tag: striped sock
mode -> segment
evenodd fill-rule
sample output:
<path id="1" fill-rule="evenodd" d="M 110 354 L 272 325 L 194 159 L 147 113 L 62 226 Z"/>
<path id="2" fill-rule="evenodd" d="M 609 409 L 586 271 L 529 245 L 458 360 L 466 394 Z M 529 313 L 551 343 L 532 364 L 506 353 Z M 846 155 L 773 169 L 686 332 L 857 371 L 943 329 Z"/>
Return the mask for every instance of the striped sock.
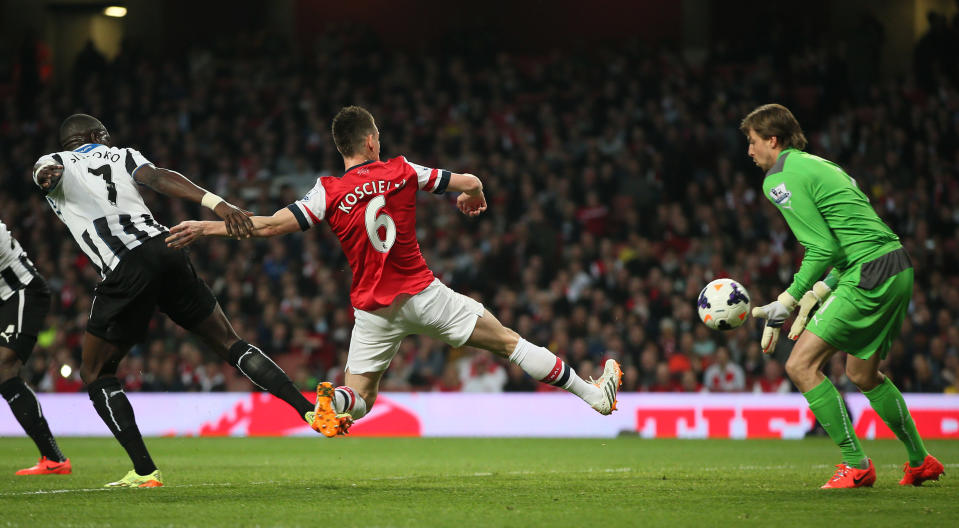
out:
<path id="1" fill-rule="evenodd" d="M 337 414 L 348 413 L 355 421 L 366 415 L 368 411 L 366 403 L 364 399 L 357 396 L 354 390 L 347 386 L 339 386 L 334 389 L 333 406 Z"/>
<path id="2" fill-rule="evenodd" d="M 520 366 L 527 374 L 543 383 L 560 387 L 590 402 L 594 400 L 599 389 L 580 378 L 570 366 L 547 349 L 532 344 L 521 337 L 509 358 L 512 362 Z"/>

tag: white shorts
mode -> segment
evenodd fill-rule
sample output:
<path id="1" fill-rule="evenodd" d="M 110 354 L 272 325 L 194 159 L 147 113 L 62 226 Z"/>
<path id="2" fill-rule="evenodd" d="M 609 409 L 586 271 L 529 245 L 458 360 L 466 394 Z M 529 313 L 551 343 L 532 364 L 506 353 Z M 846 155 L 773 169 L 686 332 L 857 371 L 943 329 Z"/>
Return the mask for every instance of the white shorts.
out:
<path id="1" fill-rule="evenodd" d="M 346 366 L 351 373 L 356 374 L 385 371 L 398 350 L 402 339 L 409 335 L 427 335 L 455 347 L 462 346 L 472 334 L 477 321 L 485 312 L 483 305 L 476 300 L 456 292 L 444 285 L 439 279 L 435 279 L 431 284 L 418 294 L 410 296 L 404 295 L 396 298 L 390 306 L 371 311 L 354 309 L 355 319 Z"/>

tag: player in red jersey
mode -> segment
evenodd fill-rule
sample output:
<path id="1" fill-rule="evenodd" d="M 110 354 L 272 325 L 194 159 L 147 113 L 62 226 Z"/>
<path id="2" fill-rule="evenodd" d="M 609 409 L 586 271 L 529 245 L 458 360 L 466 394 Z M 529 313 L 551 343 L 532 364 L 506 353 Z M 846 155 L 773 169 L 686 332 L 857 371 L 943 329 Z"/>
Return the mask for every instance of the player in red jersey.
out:
<path id="1" fill-rule="evenodd" d="M 489 350 L 518 364 L 533 378 L 560 387 L 578 396 L 604 416 L 613 412 L 622 375 L 618 362 L 609 359 L 599 380 L 584 381 L 567 364 L 545 348 L 533 345 L 502 324 L 476 300 L 455 292 L 436 279 L 423 258 L 416 237 L 415 220 L 416 192 L 459 192 L 456 203 L 461 213 L 476 217 L 488 208 L 481 181 L 476 176 L 416 165 L 402 156 L 380 162 L 379 132 L 371 114 L 360 106 L 343 107 L 333 120 L 332 134 L 347 171 L 340 177 L 322 177 L 302 199 L 270 216 L 252 216 L 255 236 L 267 237 L 305 230 L 325 220 L 339 240 L 354 273 L 350 298 L 356 314 L 347 363 L 344 386 L 334 388 L 330 383 L 319 384 L 313 428 L 328 436 L 345 433 L 351 422 L 367 414 L 376 399 L 379 382 L 404 337 L 413 334 L 428 335 L 455 347 L 466 345 Z M 184 247 L 204 236 L 228 236 L 223 222 L 186 221 L 173 228 L 167 242 L 173 247 Z"/>

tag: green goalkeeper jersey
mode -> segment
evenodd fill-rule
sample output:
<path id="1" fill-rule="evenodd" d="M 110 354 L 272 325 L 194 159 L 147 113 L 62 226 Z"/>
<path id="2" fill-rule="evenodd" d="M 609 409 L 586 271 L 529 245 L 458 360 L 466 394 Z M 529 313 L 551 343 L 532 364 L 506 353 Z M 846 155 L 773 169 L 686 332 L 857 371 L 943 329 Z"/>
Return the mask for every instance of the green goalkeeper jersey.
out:
<path id="1" fill-rule="evenodd" d="M 865 195 L 857 186 L 855 180 L 834 163 L 796 149 L 787 149 L 780 153 L 776 163 L 766 174 L 763 184 L 764 195 L 780 210 L 793 233 L 806 250 L 800 267 L 786 291 L 797 300 L 832 266 L 840 278 L 858 265 L 901 247 L 898 236 L 881 221 Z"/>

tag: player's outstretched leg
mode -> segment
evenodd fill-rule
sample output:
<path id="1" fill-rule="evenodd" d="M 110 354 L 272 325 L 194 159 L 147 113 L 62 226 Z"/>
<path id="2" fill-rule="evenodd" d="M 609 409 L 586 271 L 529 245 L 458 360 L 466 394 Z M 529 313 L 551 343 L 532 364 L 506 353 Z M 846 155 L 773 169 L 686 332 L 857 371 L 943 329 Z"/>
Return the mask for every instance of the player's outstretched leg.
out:
<path id="1" fill-rule="evenodd" d="M 189 330 L 202 339 L 211 349 L 228 362 L 258 387 L 283 400 L 296 410 L 307 423 L 311 422 L 314 404 L 304 397 L 284 371 L 257 347 L 239 338 L 218 303 L 211 314 L 204 320 Z"/>
<path id="2" fill-rule="evenodd" d="M 920 486 L 925 480 L 937 480 L 944 472 L 944 466 L 926 450 L 901 393 L 891 380 L 880 373 L 878 369 L 880 354 L 874 354 L 868 359 L 864 360 L 851 356 L 847 360 L 846 373 L 850 380 L 854 382 L 868 399 L 872 407 L 884 422 L 903 444 L 907 450 L 908 460 L 904 466 L 904 476 L 898 484 Z"/>
<path id="3" fill-rule="evenodd" d="M 803 394 L 817 420 L 840 449 L 842 456 L 842 460 L 833 476 L 822 488 L 846 488 L 870 486 L 875 482 L 876 475 L 874 466 L 865 454 L 849 420 L 843 398 L 829 379 L 822 374 L 819 367 L 837 351 L 816 335 L 808 331 L 803 333 L 791 352 L 786 364 L 786 370 L 793 382 Z"/>
<path id="4" fill-rule="evenodd" d="M 622 371 L 617 361 L 610 359 L 605 362 L 603 375 L 598 381 L 590 378 L 588 382 L 579 377 L 574 369 L 547 349 L 533 344 L 520 337 L 509 357 L 510 361 L 520 366 L 527 374 L 541 382 L 562 388 L 580 397 L 600 414 L 607 415 L 616 410 L 617 395 L 622 379 Z"/>
<path id="5" fill-rule="evenodd" d="M 616 409 L 616 397 L 621 384 L 622 372 L 618 363 L 614 360 L 607 360 L 604 367 L 604 372 L 600 379 L 588 382 L 579 377 L 572 367 L 545 348 L 533 344 L 520 337 L 516 332 L 502 325 L 487 309 L 483 316 L 478 319 L 473 332 L 466 344 L 488 350 L 507 358 L 521 367 L 528 375 L 541 382 L 562 388 L 578 396 L 600 414 L 607 415 Z"/>
<path id="6" fill-rule="evenodd" d="M 20 475 L 68 474 L 72 471 L 70 460 L 62 454 L 43 414 L 38 399 L 34 393 L 19 375 L 19 371 L 22 364 L 13 350 L 0 347 L 0 376 L 5 380 L 0 385 L 0 394 L 8 403 L 13 414 L 21 426 L 37 447 L 41 456 L 37 464 L 31 467 L 19 470 L 15 474 Z"/>

